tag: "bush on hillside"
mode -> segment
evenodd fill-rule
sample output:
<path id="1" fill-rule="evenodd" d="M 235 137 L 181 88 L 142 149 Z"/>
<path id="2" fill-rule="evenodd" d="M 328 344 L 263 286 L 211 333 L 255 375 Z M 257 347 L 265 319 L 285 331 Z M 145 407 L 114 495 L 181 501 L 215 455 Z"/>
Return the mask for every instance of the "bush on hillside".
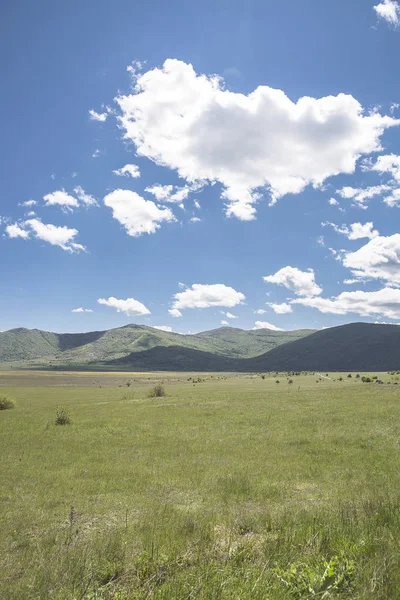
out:
<path id="1" fill-rule="evenodd" d="M 11 409 L 15 407 L 15 404 L 13 400 L 8 396 L 4 394 L 0 394 L 0 410 L 4 410 Z"/>
<path id="2" fill-rule="evenodd" d="M 166 396 L 166 392 L 164 388 L 161 384 L 157 384 L 152 388 L 151 389 L 149 393 L 149 397 L 162 397 Z"/>
<path id="3" fill-rule="evenodd" d="M 71 423 L 71 419 L 69 414 L 68 413 L 64 408 L 61 407 L 57 409 L 57 410 L 55 422 L 56 425 L 67 425 Z"/>

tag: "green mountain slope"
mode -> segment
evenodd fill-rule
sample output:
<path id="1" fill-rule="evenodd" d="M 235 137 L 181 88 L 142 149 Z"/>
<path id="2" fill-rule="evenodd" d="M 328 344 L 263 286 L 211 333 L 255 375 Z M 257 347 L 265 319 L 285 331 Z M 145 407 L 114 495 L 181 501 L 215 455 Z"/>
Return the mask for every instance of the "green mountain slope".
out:
<path id="1" fill-rule="evenodd" d="M 34 329 L 18 328 L 3 332 L 0 332 L 0 362 L 5 362 L 31 360 L 47 357 L 55 357 L 61 352 L 68 349 L 74 349 L 92 342 L 102 336 L 104 332 L 95 332 L 79 334 L 58 334 Z"/>
<path id="2" fill-rule="evenodd" d="M 400 327 L 395 325 L 380 325 L 361 323 L 355 323 L 316 332 L 306 337 L 282 345 L 254 358 L 244 359 L 218 355 L 207 352 L 180 347 L 169 348 L 159 347 L 142 352 L 134 353 L 112 362 L 112 367 L 132 370 L 199 371 L 230 371 L 253 372 L 288 371 L 383 371 L 400 369 Z"/>
<path id="3" fill-rule="evenodd" d="M 258 357 L 243 361 L 244 370 L 255 371 L 300 371 L 305 370 L 319 371 L 383 371 L 400 369 L 400 326 L 361 323 L 350 324 L 318 331 L 309 336 L 274 349 L 267 353 Z"/>
<path id="4" fill-rule="evenodd" d="M 257 356 L 277 346 L 312 333 L 308 330 L 289 332 L 277 332 L 268 330 L 250 331 L 226 327 L 194 335 L 183 335 L 162 331 L 148 326 L 131 324 L 123 327 L 100 332 L 93 332 L 81 334 L 57 334 L 35 330 L 21 329 L 0 333 L 0 362 L 16 362 L 31 361 L 31 366 L 51 364 L 55 366 L 75 366 L 111 362 L 135 352 L 144 352 L 153 348 L 177 346 L 228 357 L 246 358 Z"/>
<path id="5" fill-rule="evenodd" d="M 137 370 L 247 371 L 251 372 L 319 370 L 326 371 L 365 371 L 396 370 L 400 368 L 400 327 L 395 325 L 381 325 L 362 323 L 355 323 L 314 332 L 306 330 L 290 332 L 278 332 L 266 330 L 248 331 L 227 327 L 192 335 L 181 335 L 162 331 L 142 325 L 131 325 L 106 331 L 80 334 L 57 334 L 36 330 L 16 329 L 0 333 L 0 362 L 27 367 L 88 368 L 119 368 Z"/>
<path id="6" fill-rule="evenodd" d="M 220 344 L 224 346 L 224 355 L 240 358 L 245 358 L 259 355 L 283 344 L 300 339 L 315 332 L 313 330 L 273 331 L 268 329 L 250 330 L 243 330 L 238 328 L 228 327 L 222 327 L 217 329 L 200 333 L 195 336 L 196 338 L 206 342 L 211 345 Z"/>
<path id="7" fill-rule="evenodd" d="M 0 362 L 19 361 L 34 359 L 54 355 L 58 349 L 58 339 L 56 334 L 51 333 L 38 330 L 32 330 L 19 328 L 0 333 Z"/>
<path id="8" fill-rule="evenodd" d="M 129 355 L 109 363 L 110 367 L 124 370 L 141 371 L 205 371 L 230 371 L 241 370 L 242 359 L 236 359 L 209 352 L 202 351 L 180 346 L 163 347 L 159 346 L 146 351 L 132 353 Z"/>

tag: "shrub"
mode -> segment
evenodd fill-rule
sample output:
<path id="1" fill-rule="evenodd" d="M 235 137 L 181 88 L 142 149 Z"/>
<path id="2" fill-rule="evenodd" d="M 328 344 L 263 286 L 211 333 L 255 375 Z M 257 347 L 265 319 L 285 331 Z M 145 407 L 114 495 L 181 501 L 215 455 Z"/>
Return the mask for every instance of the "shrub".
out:
<path id="1" fill-rule="evenodd" d="M 63 408 L 61 407 L 57 409 L 57 410 L 55 422 L 56 425 L 67 425 L 71 423 L 71 419 L 69 413 Z"/>
<path id="2" fill-rule="evenodd" d="M 151 389 L 149 393 L 149 397 L 162 397 L 166 396 L 166 392 L 164 388 L 161 384 L 157 384 Z"/>
<path id="3" fill-rule="evenodd" d="M 357 379 L 361 377 L 360 376 L 358 373 L 356 376 Z"/>
<path id="4" fill-rule="evenodd" d="M 279 384 L 281 382 L 278 380 L 276 380 L 276 384 Z"/>
<path id="5" fill-rule="evenodd" d="M 8 396 L 4 394 L 0 394 L 0 410 L 4 410 L 11 409 L 15 407 L 15 404 L 13 400 Z"/>
<path id="6" fill-rule="evenodd" d="M 351 373 L 347 375 L 348 378 L 352 378 L 352 374 Z"/>
<path id="7" fill-rule="evenodd" d="M 372 382 L 372 379 L 369 377 L 364 376 L 361 378 L 362 382 L 368 383 Z"/>

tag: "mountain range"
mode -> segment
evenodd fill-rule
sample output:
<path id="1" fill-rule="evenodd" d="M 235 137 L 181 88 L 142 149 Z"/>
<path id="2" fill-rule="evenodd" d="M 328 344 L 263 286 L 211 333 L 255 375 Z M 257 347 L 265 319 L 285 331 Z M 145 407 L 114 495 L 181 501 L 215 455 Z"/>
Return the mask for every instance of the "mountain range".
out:
<path id="1" fill-rule="evenodd" d="M 131 324 L 120 328 L 94 332 L 70 334 L 61 334 L 32 329 L 18 328 L 0 333 L 0 362 L 4 367 L 75 369 L 147 370 L 186 371 L 235 371 L 248 372 L 322 370 L 329 371 L 373 371 L 400 369 L 400 327 L 396 325 L 354 323 L 317 331 L 313 330 L 277 331 L 262 329 L 249 331 L 231 327 L 226 327 L 191 335 L 173 333 L 142 325 Z"/>

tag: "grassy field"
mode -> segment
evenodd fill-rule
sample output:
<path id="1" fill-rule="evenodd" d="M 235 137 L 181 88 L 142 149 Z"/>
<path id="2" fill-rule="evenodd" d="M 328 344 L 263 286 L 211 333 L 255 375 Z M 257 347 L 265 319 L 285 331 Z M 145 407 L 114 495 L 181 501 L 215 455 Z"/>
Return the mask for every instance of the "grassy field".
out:
<path id="1" fill-rule="evenodd" d="M 397 375 L 378 374 L 386 384 L 364 383 L 347 373 L 293 376 L 291 385 L 285 375 L 194 374 L 4 372 L 0 372 L 0 393 L 8 393 L 15 401 L 15 409 L 0 411 L 1 475 L 0 600 L 144 600 L 241 599 L 268 600 L 332 598 L 387 600 L 400 599 L 400 388 Z M 71 425 L 55 426 L 57 407 L 64 407 L 71 417 Z M 148 397 L 152 385 L 162 382 L 168 395 L 162 398 Z"/>

